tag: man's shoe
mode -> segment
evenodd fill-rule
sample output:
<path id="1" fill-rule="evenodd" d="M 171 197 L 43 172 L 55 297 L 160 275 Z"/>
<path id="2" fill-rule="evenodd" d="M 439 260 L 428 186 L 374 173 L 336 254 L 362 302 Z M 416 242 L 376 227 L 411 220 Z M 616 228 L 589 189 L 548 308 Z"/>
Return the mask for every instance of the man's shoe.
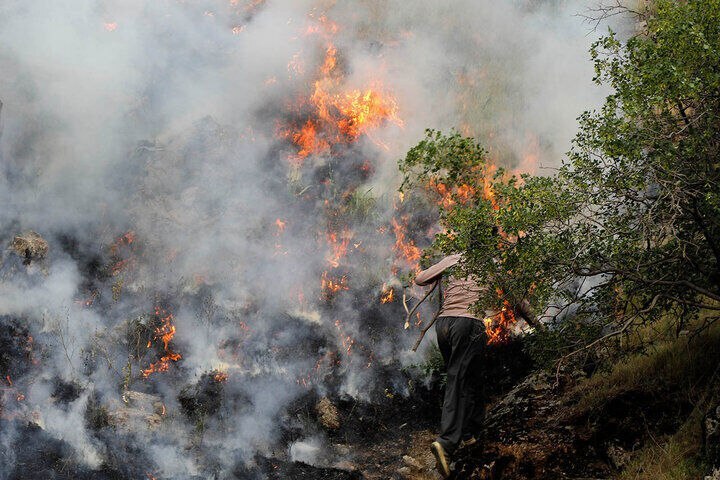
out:
<path id="1" fill-rule="evenodd" d="M 447 478 L 450 474 L 450 470 L 447 456 L 443 447 L 439 442 L 436 441 L 431 444 L 431 450 L 435 457 L 436 461 L 436 468 L 443 478 Z"/>

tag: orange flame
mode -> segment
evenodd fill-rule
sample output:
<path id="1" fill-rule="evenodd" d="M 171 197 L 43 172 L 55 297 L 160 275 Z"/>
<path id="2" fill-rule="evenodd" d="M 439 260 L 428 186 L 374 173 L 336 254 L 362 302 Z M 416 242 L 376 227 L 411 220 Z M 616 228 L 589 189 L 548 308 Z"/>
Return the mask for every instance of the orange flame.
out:
<path id="1" fill-rule="evenodd" d="M 412 265 L 414 269 L 418 269 L 418 263 L 421 257 L 421 250 L 416 246 L 412 240 L 407 238 L 406 227 L 398 222 L 394 217 L 391 221 L 395 235 L 396 241 L 393 249 L 399 257 L 403 258 L 408 264 Z"/>
<path id="2" fill-rule="evenodd" d="M 331 74 L 337 65 L 337 49 L 333 45 L 329 45 L 326 50 L 326 54 L 323 65 L 320 70 L 322 74 L 326 75 L 326 76 Z"/>
<path id="3" fill-rule="evenodd" d="M 325 140 L 318 137 L 316 124 L 312 119 L 308 119 L 307 121 L 299 131 L 292 133 L 292 141 L 300 148 L 296 155 L 301 159 L 313 154 L 317 155 L 325 152 L 330 149 L 330 144 Z"/>
<path id="4" fill-rule="evenodd" d="M 497 170 L 497 165 L 491 164 L 486 167 L 485 177 L 483 181 L 483 198 L 490 201 L 494 210 L 499 210 L 499 204 L 498 204 L 491 180 Z"/>
<path id="5" fill-rule="evenodd" d="M 275 244 L 275 255 L 287 255 L 288 251 L 284 250 L 281 238 L 286 226 L 286 222 L 278 218 L 275 221 L 275 223 L 277 230 L 275 234 L 276 239 Z"/>
<path id="6" fill-rule="evenodd" d="M 431 180 L 428 186 L 437 193 L 440 197 L 438 204 L 447 210 L 459 202 L 461 204 L 465 204 L 469 202 L 476 193 L 476 189 L 470 185 L 462 184 L 457 187 L 449 187 L 444 183 Z"/>
<path id="7" fill-rule="evenodd" d="M 347 335 L 344 329 L 340 320 L 336 320 L 335 325 L 338 330 L 339 331 L 342 345 L 348 355 L 351 354 L 352 348 L 355 344 L 355 340 L 349 335 Z"/>
<path id="8" fill-rule="evenodd" d="M 382 304 L 385 304 L 390 303 L 394 301 L 394 289 L 391 287 L 385 285 L 387 284 L 383 284 L 380 300 Z"/>
<path id="9" fill-rule="evenodd" d="M 385 92 L 378 81 L 364 88 L 347 90 L 343 86 L 342 72 L 339 68 L 338 51 L 331 39 L 339 27 L 324 16 L 320 16 L 317 24 L 309 26 L 305 34 L 320 34 L 326 43 L 323 63 L 316 71 L 316 79 L 313 83 L 313 91 L 309 98 L 301 98 L 293 108 L 302 114 L 303 120 L 283 126 L 279 130 L 280 135 L 291 140 L 298 149 L 295 155 L 291 156 L 291 161 L 297 164 L 310 155 L 318 155 L 328 152 L 334 145 L 356 141 L 362 134 L 367 134 L 389 121 L 403 127 L 403 121 L 399 118 L 397 102 L 393 96 Z M 299 76 L 304 75 L 304 67 L 297 53 L 288 64 L 288 70 Z"/>
<path id="10" fill-rule="evenodd" d="M 344 275 L 339 278 L 332 278 L 329 273 L 326 271 L 321 274 L 321 284 L 322 298 L 327 300 L 331 298 L 338 292 L 342 290 L 350 290 L 347 282 L 347 277 L 348 276 Z"/>
<path id="11" fill-rule="evenodd" d="M 507 342 L 510 337 L 510 331 L 516 320 L 512 306 L 507 300 L 503 300 L 503 308 L 492 318 L 485 318 L 484 321 L 486 334 L 488 338 L 487 344 L 499 344 Z M 496 289 L 498 296 L 502 297 L 503 293 L 502 289 Z"/>
<path id="12" fill-rule="evenodd" d="M 336 106 L 344 117 L 338 123 L 339 129 L 352 140 L 357 139 L 360 135 L 378 127 L 388 119 L 398 124 L 402 123 L 397 116 L 398 107 L 395 99 L 391 97 L 383 97 L 377 92 L 369 88 L 363 92 L 356 90 L 347 93 L 336 102 Z"/>
<path id="13" fill-rule="evenodd" d="M 331 250 L 326 257 L 327 262 L 334 268 L 337 268 L 340 264 L 340 260 L 347 255 L 347 250 L 352 237 L 352 233 L 348 231 L 343 231 L 341 234 L 339 240 L 337 234 L 333 232 L 327 234 L 327 240 Z"/>
<path id="14" fill-rule="evenodd" d="M 116 239 L 110 246 L 110 255 L 116 255 L 120 249 L 124 246 L 128 246 L 134 243 L 136 239 L 136 235 L 134 231 L 130 230 L 125 233 Z"/>
<path id="15" fill-rule="evenodd" d="M 161 318 L 162 325 L 156 328 L 154 339 L 162 341 L 165 354 L 161 357 L 159 361 L 153 363 L 146 369 L 141 371 L 144 378 L 155 372 L 164 372 L 168 370 L 171 361 L 175 362 L 181 359 L 181 355 L 170 350 L 169 345 L 176 332 L 176 327 L 171 323 L 174 318 L 173 314 L 166 311 L 159 307 L 155 307 L 155 315 Z"/>

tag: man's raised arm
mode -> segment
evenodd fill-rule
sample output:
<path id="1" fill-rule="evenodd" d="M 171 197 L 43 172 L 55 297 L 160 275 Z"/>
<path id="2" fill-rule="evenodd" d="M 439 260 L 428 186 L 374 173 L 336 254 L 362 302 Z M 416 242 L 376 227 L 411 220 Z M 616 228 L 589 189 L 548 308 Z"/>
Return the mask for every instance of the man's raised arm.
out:
<path id="1" fill-rule="evenodd" d="M 446 257 L 437 263 L 425 270 L 418 272 L 415 278 L 415 283 L 418 285 L 428 285 L 439 279 L 444 271 L 458 263 L 461 257 L 461 254 L 454 254 Z"/>

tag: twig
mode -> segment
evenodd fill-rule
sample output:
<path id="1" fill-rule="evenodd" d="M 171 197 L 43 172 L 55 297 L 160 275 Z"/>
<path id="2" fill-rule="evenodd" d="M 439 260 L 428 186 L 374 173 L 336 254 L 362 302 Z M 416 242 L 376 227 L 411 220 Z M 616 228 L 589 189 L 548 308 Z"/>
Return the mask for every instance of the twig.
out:
<path id="1" fill-rule="evenodd" d="M 442 296 L 441 289 L 439 289 L 439 302 L 438 309 L 432 319 L 428 323 L 421 331 L 419 336 L 414 345 L 412 349 L 413 352 L 416 352 L 424 337 L 427 331 L 430 329 L 437 319 L 442 309 Z M 440 280 L 438 280 L 430 291 L 423 299 L 423 300 L 440 284 Z"/>
<path id="2" fill-rule="evenodd" d="M 409 315 L 410 312 L 407 305 L 407 299 L 406 294 L 408 286 L 404 286 L 403 289 L 403 294 L 402 301 L 403 307 L 407 315 Z"/>
<path id="3" fill-rule="evenodd" d="M 600 343 L 605 341 L 610 338 L 614 337 L 621 334 L 626 331 L 639 316 L 652 310 L 661 296 L 659 294 L 654 296 L 648 307 L 632 315 L 619 329 L 609 333 L 582 347 L 560 358 L 557 363 L 555 387 L 559 386 L 560 369 L 564 361 L 580 352 L 587 350 Z"/>
<path id="4" fill-rule="evenodd" d="M 422 298 L 410 311 L 408 311 L 405 297 L 405 293 L 403 293 L 403 304 L 405 309 L 407 313 L 405 320 L 405 329 L 409 328 L 409 324 L 410 320 L 417 309 L 429 296 L 435 289 L 438 285 L 439 281 L 436 281 L 433 286 Z"/>
<path id="5" fill-rule="evenodd" d="M 440 309 L 438 309 L 438 310 L 425 328 L 422 329 L 419 336 L 414 345 L 412 349 L 413 352 L 416 352 L 424 337 L 427 331 L 430 329 L 437 319 L 439 315 L 440 311 Z"/>

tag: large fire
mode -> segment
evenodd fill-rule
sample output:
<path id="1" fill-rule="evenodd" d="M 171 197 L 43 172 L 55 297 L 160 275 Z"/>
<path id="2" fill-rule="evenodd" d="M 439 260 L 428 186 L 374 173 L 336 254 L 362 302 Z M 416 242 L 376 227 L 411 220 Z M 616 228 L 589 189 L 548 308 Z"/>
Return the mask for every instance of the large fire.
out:
<path id="1" fill-rule="evenodd" d="M 338 26 L 321 16 L 319 22 L 307 29 L 306 35 L 319 34 L 324 38 L 326 43 L 324 61 L 316 73 L 316 78 L 312 83 L 312 92 L 309 97 L 298 99 L 292 109 L 300 113 L 299 119 L 279 127 L 281 135 L 291 140 L 298 149 L 290 158 L 293 163 L 300 163 L 308 156 L 329 153 L 334 145 L 352 143 L 364 134 L 370 139 L 372 131 L 389 121 L 401 127 L 403 123 L 398 114 L 398 104 L 393 95 L 384 89 L 381 81 L 373 81 L 370 85 L 360 88 L 347 88 L 344 83 L 343 72 L 339 66 L 338 51 L 332 42 L 332 37 L 338 30 Z M 287 68 L 299 75 L 304 74 L 304 66 L 295 56 Z"/>

